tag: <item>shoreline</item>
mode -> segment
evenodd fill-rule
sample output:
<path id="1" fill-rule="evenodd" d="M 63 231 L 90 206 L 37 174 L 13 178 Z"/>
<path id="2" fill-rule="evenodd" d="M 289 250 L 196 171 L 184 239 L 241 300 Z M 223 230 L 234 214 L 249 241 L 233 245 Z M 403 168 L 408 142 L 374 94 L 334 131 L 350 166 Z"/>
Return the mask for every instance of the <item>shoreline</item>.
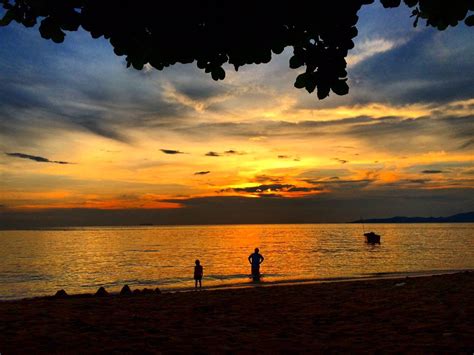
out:
<path id="1" fill-rule="evenodd" d="M 443 275 L 450 275 L 460 273 L 469 272 L 474 273 L 474 269 L 455 269 L 451 270 L 425 270 L 402 272 L 383 272 L 374 274 L 370 274 L 351 276 L 325 277 L 321 278 L 307 278 L 285 279 L 265 281 L 265 276 L 263 273 L 263 281 L 257 282 L 241 282 L 221 284 L 206 286 L 204 281 L 203 291 L 233 290 L 251 288 L 275 287 L 305 285 L 333 283 L 374 281 L 379 280 L 392 280 L 409 278 L 424 277 Z M 129 285 L 131 289 L 143 289 L 154 290 L 158 288 L 162 294 L 194 292 L 195 288 L 192 286 L 178 287 L 162 287 L 158 284 L 154 285 Z M 46 298 L 54 298 L 54 294 L 37 295 L 37 296 L 0 299 L 0 303 L 7 302 L 13 302 L 23 300 L 30 300 Z M 87 298 L 94 297 L 95 292 L 74 293 L 68 294 L 67 297 L 72 298 Z M 120 291 L 107 291 L 112 296 L 119 296 Z M 123 283 L 119 288 L 126 286 Z M 67 291 L 67 288 L 63 291 Z"/>
<path id="2" fill-rule="evenodd" d="M 246 353 L 256 351 L 266 353 L 296 352 L 441 353 L 451 352 L 472 354 L 474 347 L 474 272 L 470 272 L 418 277 L 287 285 L 233 289 L 205 290 L 198 292 L 176 292 L 104 297 L 73 297 L 61 298 L 47 297 L 0 302 L 0 352 L 7 354 L 16 353 L 49 353 L 146 352 L 151 353 L 164 352 L 209 353 L 235 352 Z"/>
<path id="3" fill-rule="evenodd" d="M 86 229 L 118 229 L 122 228 L 129 229 L 144 229 L 158 227 L 180 227 L 187 228 L 192 227 L 227 226 L 244 226 L 267 225 L 334 225 L 345 224 L 350 225 L 357 224 L 378 225 L 382 224 L 405 225 L 416 224 L 414 225 L 425 224 L 431 225 L 434 224 L 440 224 L 444 225 L 449 224 L 474 224 L 474 221 L 428 222 L 372 222 L 344 221 L 339 222 L 306 222 L 284 223 L 234 223 L 200 224 L 160 224 L 142 225 L 138 224 L 122 225 L 81 225 L 59 226 L 34 226 L 30 228 L 6 227 L 1 227 L 0 232 L 3 231 L 62 231 Z"/>
<path id="4" fill-rule="evenodd" d="M 473 273 L 474 269 L 458 269 L 454 270 L 432 270 L 422 271 L 400 272 L 385 272 L 381 273 L 356 276 L 343 276 L 337 277 L 315 278 L 288 279 L 271 281 L 251 282 L 203 287 L 203 290 L 211 291 L 218 290 L 227 290 L 247 288 L 266 287 L 292 286 L 331 283 L 356 282 L 399 279 L 445 275 L 449 275 L 468 272 L 469 273 Z M 187 292 L 194 292 L 194 287 L 187 287 L 185 288 L 167 288 L 159 289 L 164 293 Z"/>

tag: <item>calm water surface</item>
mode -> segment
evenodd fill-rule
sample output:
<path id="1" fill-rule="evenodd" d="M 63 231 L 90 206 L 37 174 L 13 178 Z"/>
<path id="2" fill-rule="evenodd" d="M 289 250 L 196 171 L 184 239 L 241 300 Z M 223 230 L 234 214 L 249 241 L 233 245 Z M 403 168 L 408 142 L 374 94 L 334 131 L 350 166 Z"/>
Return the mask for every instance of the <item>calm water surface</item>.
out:
<path id="1" fill-rule="evenodd" d="M 102 285 L 110 291 L 118 291 L 125 284 L 135 287 L 183 288 L 192 286 L 194 260 L 199 257 L 204 267 L 204 286 L 216 286 L 250 282 L 248 276 L 250 269 L 247 258 L 257 245 L 266 259 L 261 270 L 264 275 L 263 282 L 341 277 L 356 277 L 384 273 L 444 270 L 474 269 L 474 224 L 378 224 L 365 227 L 382 235 L 382 245 L 371 246 L 364 243 L 362 225 L 346 224 L 310 224 L 304 225 L 249 225 L 109 228 L 72 228 L 64 230 L 0 231 L 0 299 L 10 299 L 52 294 L 63 288 L 69 293 L 93 292 Z"/>

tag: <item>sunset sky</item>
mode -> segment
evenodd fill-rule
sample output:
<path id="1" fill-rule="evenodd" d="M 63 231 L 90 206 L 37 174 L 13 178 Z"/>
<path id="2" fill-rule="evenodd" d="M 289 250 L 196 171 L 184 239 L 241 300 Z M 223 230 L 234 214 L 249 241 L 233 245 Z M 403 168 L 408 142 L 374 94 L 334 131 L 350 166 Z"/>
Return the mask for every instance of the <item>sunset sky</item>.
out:
<path id="1" fill-rule="evenodd" d="M 150 67 L 142 71 L 126 68 L 124 58 L 115 55 L 111 46 L 104 38 L 93 40 L 86 32 L 68 33 L 65 42 L 59 45 L 41 38 L 37 29 L 27 29 L 16 24 L 0 29 L 0 210 L 3 227 L 96 224 L 172 223 L 344 222 L 364 217 L 449 215 L 474 209 L 474 47 L 471 30 L 463 24 L 442 32 L 420 25 L 413 29 L 409 8 L 385 10 L 379 4 L 364 7 L 360 13 L 356 43 L 348 58 L 350 94 L 342 97 L 334 95 L 320 102 L 315 95 L 292 87 L 299 70 L 290 70 L 287 63 L 293 51 L 289 47 L 267 65 L 252 65 L 241 68 L 238 73 L 226 65 L 226 80 L 216 82 L 193 64 L 175 66 L 160 72 Z"/>

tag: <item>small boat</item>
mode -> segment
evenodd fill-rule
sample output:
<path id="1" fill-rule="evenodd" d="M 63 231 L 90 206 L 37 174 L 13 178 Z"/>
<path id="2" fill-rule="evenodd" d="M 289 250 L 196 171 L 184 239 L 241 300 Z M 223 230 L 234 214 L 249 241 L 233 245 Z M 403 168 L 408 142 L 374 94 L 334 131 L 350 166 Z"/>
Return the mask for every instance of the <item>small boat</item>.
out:
<path id="1" fill-rule="evenodd" d="M 373 232 L 367 232 L 369 233 L 364 233 L 364 235 L 366 238 L 366 243 L 371 244 L 380 244 L 380 240 L 381 236 Z"/>

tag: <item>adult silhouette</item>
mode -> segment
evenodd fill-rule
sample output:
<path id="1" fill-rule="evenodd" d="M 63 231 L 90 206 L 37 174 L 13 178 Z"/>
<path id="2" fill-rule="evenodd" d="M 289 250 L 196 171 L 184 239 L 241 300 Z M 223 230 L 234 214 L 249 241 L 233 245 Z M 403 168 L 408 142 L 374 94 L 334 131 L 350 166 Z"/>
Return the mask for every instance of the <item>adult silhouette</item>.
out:
<path id="1" fill-rule="evenodd" d="M 253 281 L 259 281 L 260 279 L 260 265 L 264 260 L 264 259 L 263 255 L 259 254 L 259 248 L 255 248 L 255 249 L 254 253 L 250 254 L 248 258 L 249 262 L 251 265 L 251 273 Z"/>

